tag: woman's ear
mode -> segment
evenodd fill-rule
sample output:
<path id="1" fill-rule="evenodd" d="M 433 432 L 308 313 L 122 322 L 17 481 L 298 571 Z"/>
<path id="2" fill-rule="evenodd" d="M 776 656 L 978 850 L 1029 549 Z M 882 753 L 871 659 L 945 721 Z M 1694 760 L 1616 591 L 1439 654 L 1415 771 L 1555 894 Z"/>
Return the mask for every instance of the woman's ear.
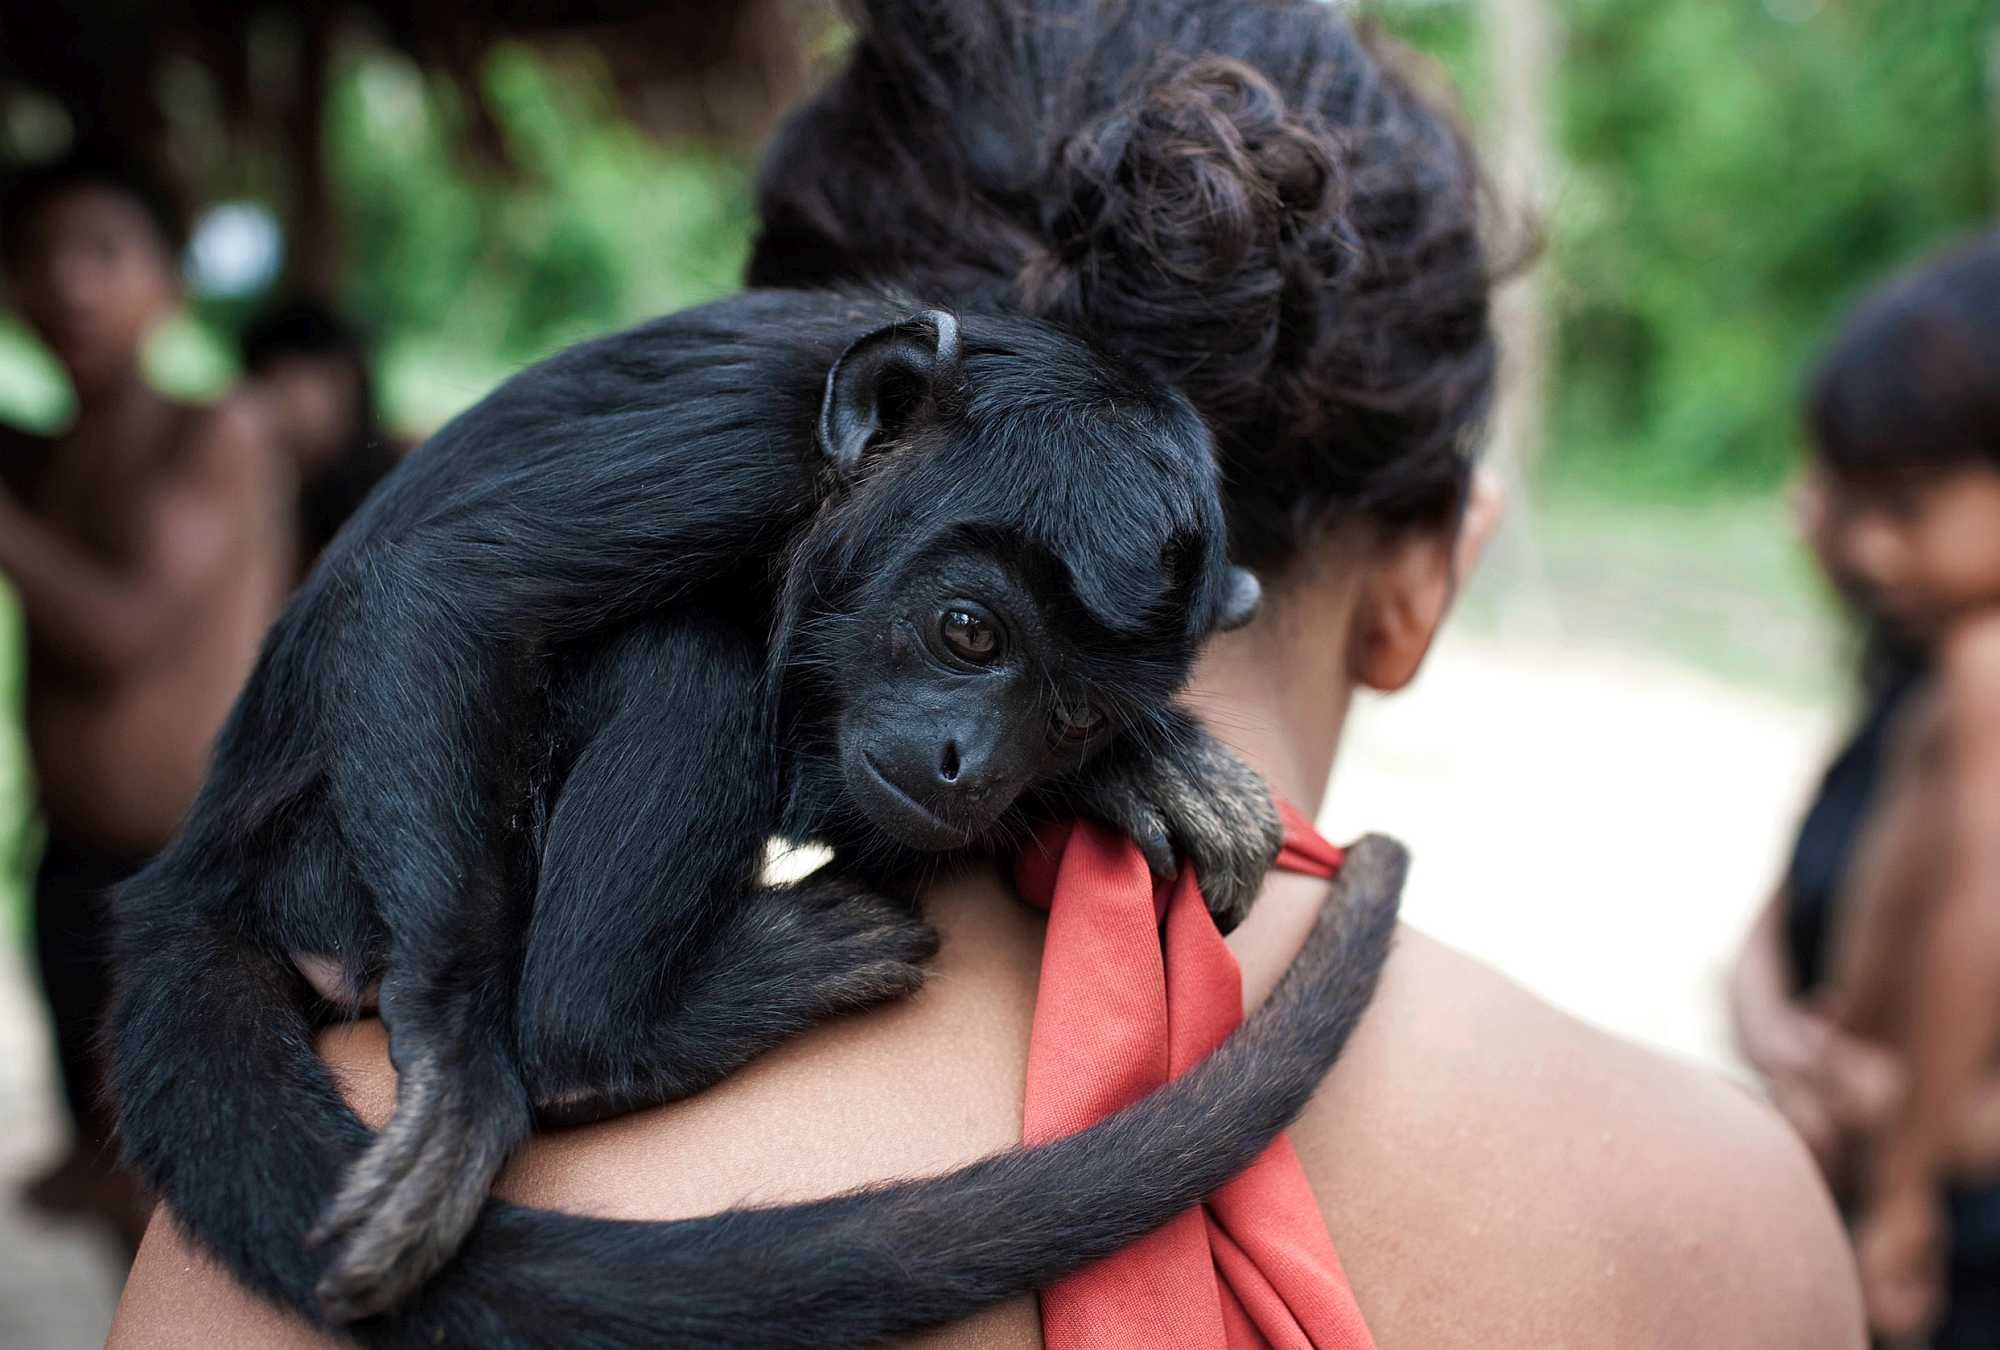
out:
<path id="1" fill-rule="evenodd" d="M 1456 584 L 1462 585 L 1475 571 L 1488 544 L 1497 532 L 1505 513 L 1505 493 L 1498 477 L 1489 467 L 1482 466 L 1475 470 L 1468 492 L 1468 498 L 1458 533 L 1454 566 Z"/>
<path id="2" fill-rule="evenodd" d="M 1387 536 L 1381 543 L 1360 586 L 1352 627 L 1351 673 L 1358 684 L 1386 692 L 1402 689 L 1415 678 L 1463 579 L 1470 574 L 1498 524 L 1503 504 L 1497 480 L 1484 469 L 1475 475 L 1459 530 L 1406 530 Z"/>

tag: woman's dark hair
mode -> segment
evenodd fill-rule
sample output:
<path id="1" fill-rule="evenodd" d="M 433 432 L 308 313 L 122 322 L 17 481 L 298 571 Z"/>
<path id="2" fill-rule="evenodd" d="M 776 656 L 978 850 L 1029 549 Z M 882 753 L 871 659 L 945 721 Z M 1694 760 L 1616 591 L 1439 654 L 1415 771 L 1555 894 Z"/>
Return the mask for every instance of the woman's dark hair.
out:
<path id="1" fill-rule="evenodd" d="M 1840 476 L 1865 482 L 1919 475 L 1980 463 L 2000 470 L 2000 232 L 1963 244 L 1887 285 L 1860 304 L 1811 375 L 1806 392 L 1806 426 L 1815 453 Z"/>
<path id="2" fill-rule="evenodd" d="M 1221 447 L 1235 557 L 1266 572 L 1283 572 L 1328 518 L 1363 514 L 1391 524 L 1444 523 L 1461 507 L 1478 434 L 1493 393 L 1496 353 L 1487 315 L 1493 277 L 1479 234 L 1480 176 L 1452 119 L 1420 98 L 1334 6 L 1307 0 L 1045 0 L 872 0 L 857 7 L 858 39 L 845 69 L 779 133 L 759 180 L 763 227 L 748 273 L 754 285 L 895 284 L 950 304 L 1005 306 L 1056 321 L 1183 389 L 1212 425 Z"/>
<path id="3" fill-rule="evenodd" d="M 106 146 L 83 145 L 57 159 L 27 167 L 12 175 L 0 191 L 0 264 L 11 270 L 19 263 L 31 220 L 50 202 L 66 194 L 85 189 L 105 189 L 123 196 L 140 208 L 152 226 L 168 259 L 177 261 L 186 243 L 186 227 L 179 201 L 163 179 L 135 159 Z"/>
<path id="4" fill-rule="evenodd" d="M 345 367 L 354 380 L 353 418 L 340 437 L 339 449 L 328 465 L 301 485 L 299 509 L 302 554 L 308 561 L 315 558 L 398 460 L 400 450 L 378 422 L 369 348 L 363 333 L 330 304 L 305 296 L 281 303 L 253 318 L 238 337 L 242 368 L 252 376 L 263 374 L 288 357 L 333 361 Z"/>

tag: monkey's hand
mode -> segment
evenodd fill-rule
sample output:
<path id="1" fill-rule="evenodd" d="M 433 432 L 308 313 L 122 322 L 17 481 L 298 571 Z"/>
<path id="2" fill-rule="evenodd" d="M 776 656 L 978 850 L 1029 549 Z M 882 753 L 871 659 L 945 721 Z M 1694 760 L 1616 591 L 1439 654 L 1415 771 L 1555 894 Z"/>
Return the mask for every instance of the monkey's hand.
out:
<path id="1" fill-rule="evenodd" d="M 1090 767 L 1071 788 L 1074 807 L 1123 831 L 1137 843 L 1155 874 L 1166 880 L 1176 876 L 1179 857 L 1192 862 L 1207 906 L 1221 931 L 1228 933 L 1245 917 L 1282 843 L 1283 825 L 1267 785 L 1253 769 L 1197 724 L 1189 720 L 1182 743 L 1168 752 L 1124 751 Z"/>
<path id="2" fill-rule="evenodd" d="M 515 1078 L 448 1063 L 437 1054 L 421 1052 L 399 1056 L 396 1112 L 386 1128 L 349 1168 L 339 1192 L 308 1240 L 334 1251 L 316 1290 L 325 1316 L 337 1325 L 393 1309 L 451 1258 L 470 1229 L 506 1157 L 531 1129 L 524 1092 Z"/>

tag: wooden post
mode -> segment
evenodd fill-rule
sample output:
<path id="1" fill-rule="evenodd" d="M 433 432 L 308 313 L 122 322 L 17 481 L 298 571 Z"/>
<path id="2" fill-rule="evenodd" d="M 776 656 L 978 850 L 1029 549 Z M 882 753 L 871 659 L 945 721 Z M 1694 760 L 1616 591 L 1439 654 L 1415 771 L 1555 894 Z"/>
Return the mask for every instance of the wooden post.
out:
<path id="1" fill-rule="evenodd" d="M 328 297 L 336 296 L 344 262 L 340 227 L 333 198 L 325 131 L 335 36 L 334 15 L 323 7 L 316 7 L 304 18 L 298 54 L 298 84 L 286 109 L 285 136 L 291 190 L 287 213 L 287 280 L 293 289 Z"/>
<path id="2" fill-rule="evenodd" d="M 1523 218 L 1546 218 L 1559 166 L 1552 113 L 1560 35 L 1548 0 L 1480 0 L 1480 19 L 1491 91 L 1489 161 L 1503 209 L 1498 232 L 1503 248 Z M 1501 376 L 1488 461 L 1500 477 L 1509 501 L 1507 519 L 1495 541 L 1495 564 L 1511 573 L 1509 613 L 1536 606 L 1533 575 L 1538 569 L 1532 545 L 1532 494 L 1547 427 L 1554 330 L 1542 263 L 1504 285 L 1495 298 L 1495 323 L 1501 346 Z"/>
<path id="3" fill-rule="evenodd" d="M 1510 211 L 1545 211 L 1556 172 L 1557 159 L 1550 111 L 1558 38 L 1547 0 L 1480 0 L 1492 94 L 1490 158 L 1504 206 Z M 1504 288 L 1497 303 L 1507 371 L 1496 433 L 1495 456 L 1504 454 L 1524 477 L 1531 478 L 1545 434 L 1548 380 L 1552 335 L 1542 268 L 1537 267 Z"/>

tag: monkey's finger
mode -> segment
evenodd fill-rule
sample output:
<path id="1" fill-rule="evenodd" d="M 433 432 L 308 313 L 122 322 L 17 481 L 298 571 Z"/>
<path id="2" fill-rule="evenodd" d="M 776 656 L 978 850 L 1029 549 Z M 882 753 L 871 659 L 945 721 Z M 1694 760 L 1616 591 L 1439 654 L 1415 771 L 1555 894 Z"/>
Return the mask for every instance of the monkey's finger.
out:
<path id="1" fill-rule="evenodd" d="M 1127 831 L 1147 861 L 1149 870 L 1161 880 L 1171 881 L 1177 878 L 1179 867 L 1177 849 L 1163 821 L 1156 815 L 1148 813 L 1145 830 Z"/>
<path id="2" fill-rule="evenodd" d="M 1233 872 L 1219 870 L 1207 873 L 1198 872 L 1204 904 L 1220 932 L 1227 935 L 1246 918 L 1260 888 L 1260 881 Z"/>
<path id="3" fill-rule="evenodd" d="M 1138 846 L 1154 876 L 1169 882 L 1178 875 L 1178 851 L 1167 820 L 1148 797 L 1128 779 L 1121 778 L 1090 793 L 1080 805 L 1083 813 L 1101 820 L 1123 833 Z"/>
<path id="4" fill-rule="evenodd" d="M 1152 795 L 1135 792 L 1124 804 L 1122 827 L 1146 859 L 1150 871 L 1161 880 L 1172 881 L 1177 877 L 1183 850 L 1176 838 L 1173 826 Z"/>

